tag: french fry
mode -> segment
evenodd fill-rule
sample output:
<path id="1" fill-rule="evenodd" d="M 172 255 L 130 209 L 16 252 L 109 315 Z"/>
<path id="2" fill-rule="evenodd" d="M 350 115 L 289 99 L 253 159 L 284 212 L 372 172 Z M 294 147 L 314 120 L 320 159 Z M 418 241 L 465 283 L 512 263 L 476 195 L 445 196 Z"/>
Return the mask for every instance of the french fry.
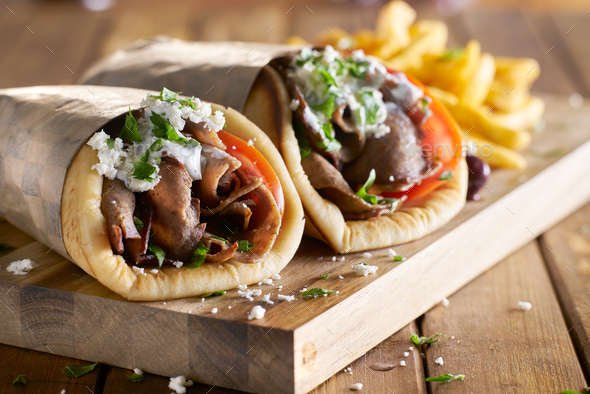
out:
<path id="1" fill-rule="evenodd" d="M 428 86 L 427 89 L 428 94 L 439 101 L 448 106 L 452 106 L 457 105 L 459 101 L 458 97 L 452 94 L 436 87 L 432 86 Z"/>
<path id="2" fill-rule="evenodd" d="M 531 140 L 531 134 L 527 131 L 523 129 L 511 129 L 504 126 L 495 120 L 488 114 L 486 115 L 482 110 L 460 104 L 447 107 L 458 123 L 462 127 L 470 132 L 474 131 L 478 134 L 484 136 L 485 138 L 511 149 L 520 150 L 528 146 Z"/>
<path id="3" fill-rule="evenodd" d="M 383 57 L 384 49 L 388 41 L 383 39 L 376 36 L 374 32 L 368 29 L 363 29 L 354 33 L 353 38 L 353 47 L 359 49 L 363 49 L 365 53 L 374 56 Z M 344 47 L 338 49 L 346 49 L 345 45 Z"/>
<path id="4" fill-rule="evenodd" d="M 447 69 L 442 68 L 443 66 L 439 64 L 438 77 L 440 81 L 436 86 L 451 92 L 461 98 L 463 92 L 469 81 L 473 77 L 477 70 L 481 61 L 481 44 L 476 40 L 470 40 L 466 45 L 462 53 L 456 60 L 446 60 L 444 57 L 439 60 L 443 65 L 448 62 Z"/>
<path id="5" fill-rule="evenodd" d="M 294 45 L 296 46 L 301 45 L 305 45 L 309 43 L 301 37 L 299 36 L 291 36 L 286 40 L 286 44 L 289 45 Z"/>
<path id="6" fill-rule="evenodd" d="M 534 96 L 530 96 L 526 104 L 520 108 L 508 112 L 500 111 L 490 113 L 488 116 L 490 120 L 504 127 L 514 129 L 533 129 L 538 121 L 542 119 L 545 107 L 545 103 L 541 98 Z"/>
<path id="7" fill-rule="evenodd" d="M 518 169 L 523 169 L 527 167 L 527 161 L 520 153 L 488 140 L 472 131 L 466 135 L 463 135 L 463 139 L 467 142 L 472 142 L 475 144 L 477 156 L 486 161 L 491 167 L 500 167 Z"/>
<path id="8" fill-rule="evenodd" d="M 521 83 L 511 86 L 500 80 L 494 80 L 491 86 L 487 97 L 485 103 L 499 110 L 508 112 L 520 109 L 526 105 L 529 101 L 530 96 L 528 87 L 525 83 Z"/>
<path id="9" fill-rule="evenodd" d="M 480 61 L 477 69 L 472 77 L 468 79 L 465 88 L 460 96 L 460 101 L 465 104 L 475 107 L 482 105 L 488 94 L 491 86 L 494 80 L 495 70 L 496 68 L 494 59 L 492 55 L 488 53 L 483 53 L 480 58 Z"/>
<path id="10" fill-rule="evenodd" d="M 411 40 L 409 30 L 410 26 L 416 20 L 416 11 L 406 3 L 402 1 L 391 1 L 380 9 L 377 19 L 375 28 L 377 37 L 385 41 L 386 43 L 381 50 L 380 56 L 385 59 L 389 59 L 401 49 L 409 45 Z"/>
<path id="11" fill-rule="evenodd" d="M 495 57 L 497 70 L 496 71 L 496 79 L 504 82 L 512 86 L 525 82 L 529 86 L 540 76 L 540 68 L 539 64 L 535 59 L 529 58 L 519 58 L 499 57 Z"/>
<path id="12" fill-rule="evenodd" d="M 422 64 L 422 57 L 427 54 L 437 54 L 442 53 L 446 44 L 448 33 L 447 27 L 442 21 L 426 20 L 422 20 L 417 22 L 409 29 L 412 37 L 410 44 L 391 59 L 386 62 L 389 67 L 395 70 L 405 71 L 411 68 L 420 68 Z"/>
<path id="13" fill-rule="evenodd" d="M 342 29 L 337 27 L 331 27 L 329 32 L 326 28 L 315 38 L 313 42 L 315 46 L 323 46 L 330 45 L 339 50 L 346 49 L 346 46 L 352 46 L 353 39 L 349 33 Z"/>

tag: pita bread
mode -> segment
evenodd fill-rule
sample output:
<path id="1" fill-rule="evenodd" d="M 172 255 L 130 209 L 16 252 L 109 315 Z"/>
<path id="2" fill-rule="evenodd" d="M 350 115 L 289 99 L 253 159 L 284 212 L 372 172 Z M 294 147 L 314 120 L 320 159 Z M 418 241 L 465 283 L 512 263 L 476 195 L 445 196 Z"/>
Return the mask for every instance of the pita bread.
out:
<path id="1" fill-rule="evenodd" d="M 400 209 L 390 214 L 364 220 L 345 220 L 339 208 L 331 202 L 323 198 L 312 186 L 302 167 L 299 147 L 292 125 L 292 112 L 289 107 L 290 97 L 281 76 L 271 66 L 266 66 L 260 73 L 252 88 L 243 113 L 269 135 L 281 153 L 303 204 L 306 216 L 305 234 L 324 241 L 339 253 L 355 252 L 391 246 L 416 240 L 434 231 L 444 225 L 465 206 L 468 180 L 468 171 L 464 158 L 456 167 L 453 178 L 444 186 L 439 188 L 420 201 L 414 202 L 411 207 L 403 205 Z"/>
<path id="2" fill-rule="evenodd" d="M 165 300 L 192 296 L 234 288 L 241 284 L 252 284 L 281 271 L 294 255 L 302 236 L 304 224 L 302 206 L 287 169 L 271 140 L 242 115 L 232 109 L 212 104 L 212 109 L 224 111 L 228 132 L 246 141 L 255 140 L 255 146 L 272 166 L 282 185 L 285 198 L 285 208 L 279 234 L 271 250 L 260 263 L 250 264 L 240 263 L 232 259 L 220 264 L 207 263 L 196 269 L 164 267 L 156 273 L 150 272 L 151 267 L 144 268 L 146 274 L 136 273 L 121 256 L 113 254 L 106 232 L 106 221 L 100 209 L 103 177 L 90 168 L 99 161 L 96 152 L 85 143 L 73 160 L 67 172 L 62 196 L 61 217 L 63 238 L 68 253 L 79 266 L 111 290 L 130 300 L 147 301 Z"/>

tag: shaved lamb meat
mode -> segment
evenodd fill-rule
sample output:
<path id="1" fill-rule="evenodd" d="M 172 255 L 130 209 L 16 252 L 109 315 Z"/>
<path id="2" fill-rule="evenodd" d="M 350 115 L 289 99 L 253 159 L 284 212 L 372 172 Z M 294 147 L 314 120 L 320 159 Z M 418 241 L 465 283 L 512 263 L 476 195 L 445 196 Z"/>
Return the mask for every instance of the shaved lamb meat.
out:
<path id="1" fill-rule="evenodd" d="M 218 149 L 224 150 L 226 149 L 225 145 L 221 140 L 216 132 L 207 128 L 206 124 L 203 122 L 197 124 L 187 119 L 185 126 L 183 130 L 183 134 L 193 138 L 203 145 L 209 145 Z"/>
<path id="2" fill-rule="evenodd" d="M 126 257 L 131 261 L 137 263 L 140 256 L 147 253 L 152 222 L 153 216 L 153 209 L 150 198 L 146 195 L 140 192 L 136 197 L 136 203 L 134 215 L 136 217 L 140 220 L 143 226 L 139 232 L 141 239 L 127 239 L 124 244 L 125 246 Z"/>
<path id="3" fill-rule="evenodd" d="M 107 233 L 111 246 L 116 253 L 121 254 L 124 252 L 124 246 L 123 239 L 142 239 L 136 228 L 134 222 L 133 217 L 135 206 L 135 195 L 126 187 L 124 182 L 116 178 L 113 181 L 105 177 L 103 182 L 103 186 L 101 204 L 101 210 L 107 222 Z"/>
<path id="4" fill-rule="evenodd" d="M 430 161 L 423 157 L 421 145 L 421 137 L 415 125 L 399 106 L 392 103 L 387 103 L 388 114 L 385 123 L 392 130 L 379 138 L 369 137 L 362 153 L 356 160 L 345 166 L 342 173 L 350 185 L 362 185 L 368 178 L 371 169 L 376 169 L 376 177 L 375 184 L 380 186 L 381 190 L 385 190 L 393 192 L 404 191 L 421 181 L 430 167 Z"/>
<path id="5" fill-rule="evenodd" d="M 166 252 L 166 256 L 173 260 L 188 261 L 196 248 L 206 226 L 199 223 L 200 217 L 199 200 L 191 197 L 191 189 L 192 179 L 184 165 L 174 158 L 169 156 L 164 156 L 160 165 L 160 182 L 151 190 L 146 193 L 150 197 L 154 210 L 154 214 L 152 226 L 153 230 L 154 242 Z"/>
<path id="6" fill-rule="evenodd" d="M 227 188 L 227 183 L 229 175 L 241 166 L 240 162 L 223 150 L 211 146 L 203 145 L 201 155 L 201 165 L 202 179 L 194 183 L 193 188 L 194 192 L 200 199 L 204 209 L 209 209 L 218 205 L 225 197 L 218 195 L 218 188 L 220 185 L 223 189 Z"/>
<path id="7" fill-rule="evenodd" d="M 349 116 L 345 117 L 345 112 L 350 112 L 347 108 L 347 104 L 342 104 L 336 109 L 332 115 L 332 119 L 335 125 L 336 135 L 336 139 L 341 143 L 342 147 L 338 154 L 343 163 L 347 163 L 352 161 L 360 155 L 364 148 L 366 141 L 365 134 L 357 128 L 351 120 Z"/>

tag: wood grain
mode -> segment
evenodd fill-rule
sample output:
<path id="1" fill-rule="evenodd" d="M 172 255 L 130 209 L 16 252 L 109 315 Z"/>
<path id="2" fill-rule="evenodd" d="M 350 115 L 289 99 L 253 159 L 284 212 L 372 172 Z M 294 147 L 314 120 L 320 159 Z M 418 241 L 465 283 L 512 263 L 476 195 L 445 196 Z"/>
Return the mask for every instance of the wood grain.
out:
<path id="1" fill-rule="evenodd" d="M 446 383 L 431 383 L 431 393 L 471 393 L 485 387 L 487 393 L 530 393 L 534 392 L 557 393 L 564 389 L 579 390 L 587 386 L 561 313 L 539 250 L 537 242 L 531 242 L 449 298 L 450 303 L 447 308 L 441 304 L 426 313 L 422 323 L 422 332 L 427 336 L 439 332 L 449 335 L 426 350 L 428 376 L 437 376 L 445 373 L 466 375 L 465 380 Z M 531 302 L 533 309 L 526 311 L 517 308 L 519 301 Z M 442 366 L 434 362 L 439 357 L 443 357 L 444 362 Z"/>
<path id="2" fill-rule="evenodd" d="M 571 334 L 579 354 L 582 365 L 587 375 L 590 370 L 590 236 L 590 204 L 569 217 L 547 232 L 540 239 L 540 244 L 550 275 L 555 287 L 564 316 L 569 328 L 572 328 Z"/>

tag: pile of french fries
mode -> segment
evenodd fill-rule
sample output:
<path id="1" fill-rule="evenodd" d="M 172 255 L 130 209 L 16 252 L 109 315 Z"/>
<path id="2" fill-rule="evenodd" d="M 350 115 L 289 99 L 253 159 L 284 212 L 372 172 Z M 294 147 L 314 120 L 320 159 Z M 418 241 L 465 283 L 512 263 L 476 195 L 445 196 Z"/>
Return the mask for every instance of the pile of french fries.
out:
<path id="1" fill-rule="evenodd" d="M 388 68 L 406 72 L 414 76 L 427 86 L 429 94 L 445 104 L 462 129 L 464 142 L 471 146 L 471 150 L 488 162 L 491 166 L 522 169 L 527 165 L 526 159 L 518 152 L 528 146 L 531 140 L 531 131 L 542 125 L 542 117 L 545 106 L 543 100 L 530 94 L 530 86 L 539 77 L 540 69 L 538 62 L 530 58 L 497 57 L 482 51 L 479 41 L 470 40 L 464 48 L 447 48 L 448 29 L 444 22 L 433 20 L 416 20 L 416 11 L 403 1 L 392 1 L 380 8 L 375 30 L 364 29 L 351 34 L 337 27 L 331 27 L 317 37 L 312 44 L 320 46 L 330 45 L 340 50 L 363 49 L 365 53 L 381 58 Z M 305 44 L 300 37 L 291 37 L 288 42 L 292 44 Z"/>

